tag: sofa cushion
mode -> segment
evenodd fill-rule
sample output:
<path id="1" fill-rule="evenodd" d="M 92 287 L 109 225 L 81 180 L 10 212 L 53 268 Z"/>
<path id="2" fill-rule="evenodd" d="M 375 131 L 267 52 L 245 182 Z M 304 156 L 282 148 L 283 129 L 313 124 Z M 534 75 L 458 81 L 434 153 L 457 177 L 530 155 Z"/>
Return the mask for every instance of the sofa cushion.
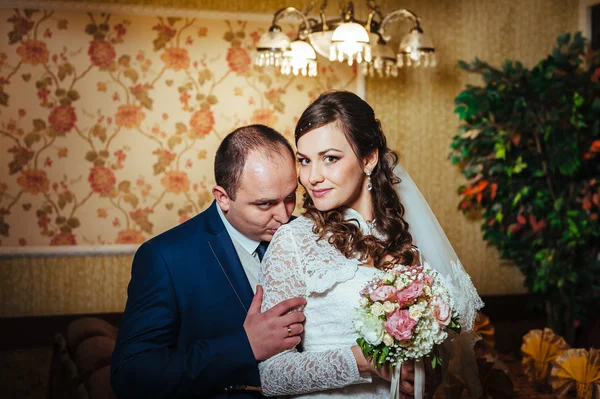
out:
<path id="1" fill-rule="evenodd" d="M 66 337 L 68 350 L 72 353 L 74 353 L 79 344 L 88 338 L 96 336 L 102 336 L 111 338 L 115 341 L 118 333 L 118 328 L 99 318 L 91 317 L 83 317 L 70 323 L 67 328 Z"/>
<path id="2" fill-rule="evenodd" d="M 115 344 L 115 340 L 112 337 L 96 336 L 95 337 L 87 338 L 76 347 L 73 357 L 81 377 L 85 382 L 92 373 L 105 366 L 110 365 L 110 361 Z"/>

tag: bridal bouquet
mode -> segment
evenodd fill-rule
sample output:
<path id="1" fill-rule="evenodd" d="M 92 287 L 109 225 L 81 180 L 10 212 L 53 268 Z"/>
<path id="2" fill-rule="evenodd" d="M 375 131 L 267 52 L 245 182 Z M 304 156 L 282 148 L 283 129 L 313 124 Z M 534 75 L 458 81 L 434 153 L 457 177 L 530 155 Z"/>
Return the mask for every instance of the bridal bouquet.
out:
<path id="1" fill-rule="evenodd" d="M 421 266 L 397 266 L 370 281 L 360 293 L 360 300 L 355 325 L 359 335 L 357 341 L 367 359 L 372 359 L 375 366 L 379 369 L 387 363 L 392 367 L 412 359 L 419 360 L 432 355 L 432 367 L 441 364 L 437 346 L 445 340 L 450 330 L 460 333 L 460 326 L 457 321 L 457 315 L 453 308 L 451 299 L 437 271 L 425 264 Z"/>

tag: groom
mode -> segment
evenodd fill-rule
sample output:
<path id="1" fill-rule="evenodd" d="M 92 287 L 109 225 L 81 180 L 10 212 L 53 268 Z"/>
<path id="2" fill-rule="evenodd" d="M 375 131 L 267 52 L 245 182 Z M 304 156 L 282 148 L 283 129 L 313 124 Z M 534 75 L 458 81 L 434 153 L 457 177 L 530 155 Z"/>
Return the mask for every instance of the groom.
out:
<path id="1" fill-rule="evenodd" d="M 279 226 L 288 222 L 294 208 L 297 179 L 294 152 L 285 138 L 272 129 L 262 125 L 252 125 L 239 128 L 225 138 L 218 149 L 215 160 L 215 178 L 217 186 L 213 190 L 216 201 L 205 211 L 188 221 L 144 243 L 137 251 L 133 262 L 127 302 L 111 364 L 111 383 L 117 398 L 168 398 L 185 397 L 208 398 L 260 398 L 258 362 L 299 344 L 304 318 L 303 312 L 287 312 L 306 303 L 302 298 L 289 299 L 261 314 L 262 288 L 258 287 L 253 299 L 253 288 L 257 286 L 261 260 L 268 243 Z"/>

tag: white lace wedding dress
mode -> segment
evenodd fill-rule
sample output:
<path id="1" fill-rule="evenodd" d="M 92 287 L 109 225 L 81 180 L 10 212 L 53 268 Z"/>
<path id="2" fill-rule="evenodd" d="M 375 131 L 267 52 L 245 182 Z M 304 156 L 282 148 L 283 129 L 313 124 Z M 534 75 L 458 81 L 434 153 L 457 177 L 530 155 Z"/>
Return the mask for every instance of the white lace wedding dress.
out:
<path id="1" fill-rule="evenodd" d="M 357 334 L 354 327 L 355 308 L 358 304 L 359 293 L 366 283 L 372 279 L 377 269 L 361 265 L 357 259 L 348 259 L 325 240 L 317 241 L 318 236 L 312 231 L 313 221 L 302 216 L 277 230 L 266 254 L 262 264 L 264 295 L 262 310 L 268 310 L 282 300 L 298 296 L 306 298 L 307 302 L 304 310 L 306 319 L 301 353 L 294 349 L 283 352 L 259 364 L 263 394 L 267 396 L 288 395 L 297 398 L 344 398 L 373 399 L 389 397 L 390 383 L 368 373 L 359 373 L 351 348 L 356 342 Z M 356 211 L 348 208 L 345 212 L 346 219 L 357 219 L 364 233 L 370 234 L 369 226 Z"/>

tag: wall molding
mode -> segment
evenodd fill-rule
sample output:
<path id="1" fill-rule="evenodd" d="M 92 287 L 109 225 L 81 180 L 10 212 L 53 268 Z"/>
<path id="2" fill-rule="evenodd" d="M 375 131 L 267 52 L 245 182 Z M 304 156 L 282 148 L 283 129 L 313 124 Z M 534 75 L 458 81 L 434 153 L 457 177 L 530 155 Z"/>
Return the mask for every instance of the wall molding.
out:
<path id="1" fill-rule="evenodd" d="M 5 258 L 28 257 L 69 257 L 92 256 L 121 255 L 133 255 L 139 246 L 138 244 L 128 244 L 124 245 L 114 244 L 116 245 L 96 246 L 87 245 L 65 246 L 35 246 L 13 247 L 0 247 L 0 259 Z"/>
<path id="2" fill-rule="evenodd" d="M 43 0 L 0 0 L 0 8 L 21 8 L 54 10 L 80 12 L 97 12 L 144 16 L 166 16 L 209 19 L 227 19 L 236 18 L 241 20 L 256 21 L 263 21 L 268 22 L 272 21 L 273 14 L 244 12 L 233 12 L 203 9 L 181 8 L 137 4 L 121 3 L 103 3 L 64 1 Z"/>

